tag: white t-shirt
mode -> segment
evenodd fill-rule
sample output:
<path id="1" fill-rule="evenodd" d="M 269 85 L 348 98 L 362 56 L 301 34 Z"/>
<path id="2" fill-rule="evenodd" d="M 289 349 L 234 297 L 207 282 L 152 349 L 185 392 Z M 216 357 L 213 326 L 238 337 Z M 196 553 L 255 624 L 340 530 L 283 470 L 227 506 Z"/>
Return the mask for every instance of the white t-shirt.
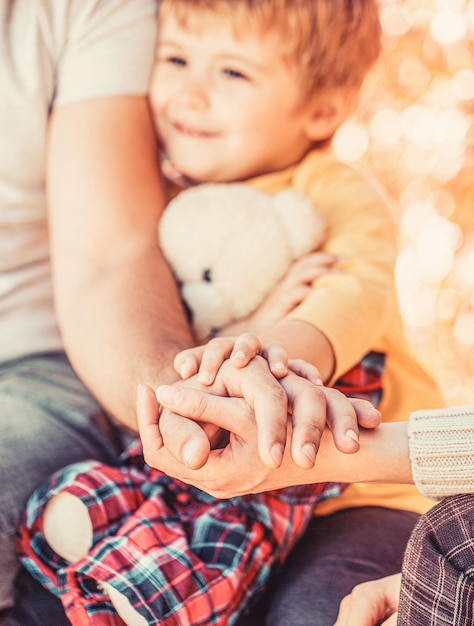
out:
<path id="1" fill-rule="evenodd" d="M 45 199 L 45 148 L 49 110 L 54 107 L 92 98 L 124 94 L 141 94 L 146 92 L 152 65 L 156 31 L 156 0 L 1 0 L 0 5 L 0 215 L 0 361 L 31 353 L 59 349 L 61 344 L 53 309 Z"/>

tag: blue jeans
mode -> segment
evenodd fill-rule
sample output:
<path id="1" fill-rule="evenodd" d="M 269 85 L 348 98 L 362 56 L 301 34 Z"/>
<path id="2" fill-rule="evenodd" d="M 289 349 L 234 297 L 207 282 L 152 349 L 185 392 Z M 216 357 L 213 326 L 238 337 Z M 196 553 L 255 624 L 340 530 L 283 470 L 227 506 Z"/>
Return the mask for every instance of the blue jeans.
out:
<path id="1" fill-rule="evenodd" d="M 419 515 L 412 512 L 378 507 L 361 507 L 340 511 L 328 516 L 314 518 L 303 536 L 292 552 L 281 572 L 276 575 L 263 599 L 235 626 L 333 626 L 341 600 L 356 584 L 388 575 L 400 571 L 405 547 Z"/>
<path id="2" fill-rule="evenodd" d="M 98 404 L 75 374 L 64 353 L 50 353 L 11 361 L 0 365 L 0 483 L 2 487 L 0 491 L 0 611 L 12 606 L 14 594 L 14 578 L 19 574 L 20 566 L 14 547 L 16 527 L 27 498 L 36 487 L 58 469 L 73 462 L 86 459 L 99 459 L 112 464 L 117 462 L 121 447 L 121 431 L 105 415 Z"/>

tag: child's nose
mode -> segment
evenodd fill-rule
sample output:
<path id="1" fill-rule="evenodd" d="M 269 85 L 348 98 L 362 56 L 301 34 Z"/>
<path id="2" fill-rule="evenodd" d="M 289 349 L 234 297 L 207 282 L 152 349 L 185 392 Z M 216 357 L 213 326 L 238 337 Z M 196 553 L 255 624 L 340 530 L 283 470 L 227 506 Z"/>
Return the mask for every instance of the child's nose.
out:
<path id="1" fill-rule="evenodd" d="M 180 95 L 180 99 L 181 103 L 198 110 L 205 110 L 209 108 L 209 101 L 208 91 L 201 82 L 194 81 L 185 86 Z"/>

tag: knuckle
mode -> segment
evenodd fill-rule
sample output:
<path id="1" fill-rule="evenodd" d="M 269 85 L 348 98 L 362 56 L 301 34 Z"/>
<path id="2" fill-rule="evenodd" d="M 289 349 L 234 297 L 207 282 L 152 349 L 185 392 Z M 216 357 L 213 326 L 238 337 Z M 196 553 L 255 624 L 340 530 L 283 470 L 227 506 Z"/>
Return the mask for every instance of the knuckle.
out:
<path id="1" fill-rule="evenodd" d="M 204 415 L 206 411 L 207 407 L 207 399 L 205 394 L 192 393 L 190 396 L 190 408 L 189 406 L 191 412 L 194 417 L 200 417 Z"/>
<path id="2" fill-rule="evenodd" d="M 271 391 L 273 401 L 279 404 L 284 402 L 286 403 L 288 398 L 286 393 L 282 386 L 274 387 Z"/>
<path id="3" fill-rule="evenodd" d="M 225 339 L 220 337 L 213 337 L 208 341 L 207 345 L 207 349 L 216 350 L 220 350 L 221 348 L 225 346 Z"/>

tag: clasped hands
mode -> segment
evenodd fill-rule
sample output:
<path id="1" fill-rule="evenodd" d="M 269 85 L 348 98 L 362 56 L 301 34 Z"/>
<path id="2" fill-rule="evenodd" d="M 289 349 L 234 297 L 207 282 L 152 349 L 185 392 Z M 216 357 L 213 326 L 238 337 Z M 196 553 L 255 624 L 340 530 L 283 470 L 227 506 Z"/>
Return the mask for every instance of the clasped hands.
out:
<path id="1" fill-rule="evenodd" d="M 244 334 L 236 338 L 216 338 L 205 345 L 185 350 L 176 356 L 174 366 L 183 379 L 172 385 L 161 386 L 156 391 L 147 386 L 139 385 L 137 401 L 138 425 L 146 462 L 169 475 L 200 488 L 214 496 L 224 498 L 300 484 L 315 482 L 314 474 L 306 471 L 314 467 L 322 438 L 332 435 L 336 447 L 342 452 L 350 454 L 359 451 L 358 436 L 359 427 L 374 428 L 380 423 L 380 413 L 367 401 L 347 398 L 337 390 L 323 386 L 316 368 L 301 360 L 289 360 L 285 348 L 277 343 L 263 344 L 256 335 Z"/>

